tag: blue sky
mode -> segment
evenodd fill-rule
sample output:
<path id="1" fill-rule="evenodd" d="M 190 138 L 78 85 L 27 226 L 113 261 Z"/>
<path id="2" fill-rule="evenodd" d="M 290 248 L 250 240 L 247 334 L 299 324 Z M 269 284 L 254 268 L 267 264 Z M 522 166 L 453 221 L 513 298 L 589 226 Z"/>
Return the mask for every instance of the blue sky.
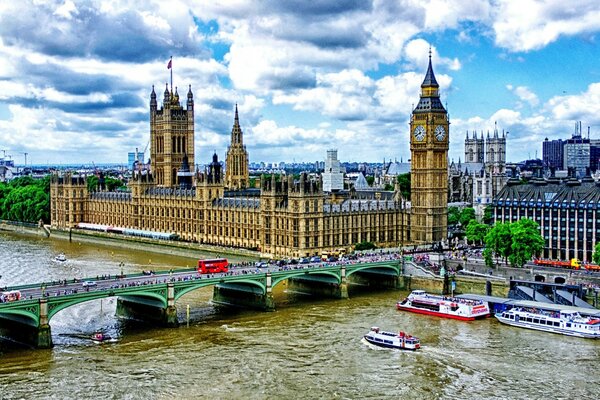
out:
<path id="1" fill-rule="evenodd" d="M 21 164 L 27 151 L 29 163 L 125 163 L 128 152 L 144 148 L 149 138 L 149 94 L 154 84 L 160 97 L 169 78 L 168 59 L 173 56 L 174 84 L 183 95 L 191 84 L 195 99 L 196 141 L 196 162 L 207 163 L 215 150 L 223 160 L 229 140 L 235 103 L 239 104 L 240 121 L 251 161 L 324 161 L 328 148 L 336 148 L 341 161 L 372 161 L 409 159 L 408 122 L 413 105 L 417 103 L 431 45 L 434 69 L 451 116 L 450 159 L 463 159 L 465 132 L 493 130 L 494 125 L 508 133 L 507 160 L 516 161 L 541 155 L 542 140 L 570 137 L 576 121 L 581 121 L 585 132 L 589 125 L 592 138 L 600 139 L 600 73 L 598 35 L 600 28 L 600 8 L 595 0 L 569 2 L 554 0 L 369 0 L 157 1 L 39 1 L 0 2 L 0 148 Z"/>

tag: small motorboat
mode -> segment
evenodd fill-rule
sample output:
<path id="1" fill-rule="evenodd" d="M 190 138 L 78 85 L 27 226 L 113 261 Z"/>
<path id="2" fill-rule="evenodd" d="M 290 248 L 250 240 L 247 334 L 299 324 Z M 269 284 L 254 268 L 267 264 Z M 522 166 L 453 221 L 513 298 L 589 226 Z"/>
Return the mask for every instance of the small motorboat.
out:
<path id="1" fill-rule="evenodd" d="M 381 347 L 402 350 L 409 350 L 414 351 L 420 348 L 420 340 L 416 337 L 410 335 L 402 331 L 398 333 L 382 331 L 377 327 L 372 327 L 368 333 L 364 335 L 364 339 L 369 343 Z"/>
<path id="2" fill-rule="evenodd" d="M 68 261 L 64 253 L 60 253 L 55 257 L 55 261 L 62 262 Z"/>
<path id="3" fill-rule="evenodd" d="M 115 342 L 118 340 L 106 334 L 101 332 L 94 332 L 90 337 L 90 339 L 96 343 L 111 342 Z"/>

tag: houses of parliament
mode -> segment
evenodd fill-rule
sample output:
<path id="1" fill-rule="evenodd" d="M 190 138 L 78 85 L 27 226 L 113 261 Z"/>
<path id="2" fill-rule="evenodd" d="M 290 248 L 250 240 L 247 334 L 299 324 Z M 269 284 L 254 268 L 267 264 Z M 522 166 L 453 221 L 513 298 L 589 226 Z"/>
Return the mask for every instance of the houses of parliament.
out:
<path id="1" fill-rule="evenodd" d="M 160 109 L 153 86 L 150 98 L 150 170 L 135 171 L 126 191 L 88 191 L 86 177 L 67 173 L 53 175 L 51 182 L 51 225 L 57 229 L 77 228 L 79 223 L 86 223 L 175 234 L 182 240 L 206 244 L 253 249 L 277 257 L 302 257 L 340 249 L 351 250 L 354 245 L 363 241 L 372 242 L 381 247 L 438 242 L 447 238 L 448 160 L 449 120 L 439 96 L 439 87 L 434 74 L 430 58 L 427 72 L 421 87 L 420 99 L 411 116 L 410 135 L 412 189 L 410 202 L 402 197 L 398 187 L 393 191 L 334 190 L 324 192 L 322 177 L 312 178 L 303 173 L 297 180 L 291 175 L 261 177 L 259 187 L 249 187 L 248 157 L 236 105 L 224 172 L 215 153 L 205 171 L 194 171 L 189 167 L 195 165 L 194 142 L 194 98 L 190 87 L 184 104 L 176 90 L 166 86 Z"/>

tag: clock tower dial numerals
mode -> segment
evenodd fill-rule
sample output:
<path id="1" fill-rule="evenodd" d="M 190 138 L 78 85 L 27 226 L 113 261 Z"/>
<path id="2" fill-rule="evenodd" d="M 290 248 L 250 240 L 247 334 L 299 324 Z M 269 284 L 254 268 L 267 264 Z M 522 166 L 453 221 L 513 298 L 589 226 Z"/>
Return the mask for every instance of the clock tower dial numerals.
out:
<path id="1" fill-rule="evenodd" d="M 439 141 L 441 141 L 445 139 L 446 133 L 445 128 L 442 126 L 440 125 L 436 127 L 434 132 L 435 138 Z"/>
<path id="2" fill-rule="evenodd" d="M 416 126 L 413 133 L 414 137 L 417 141 L 421 141 L 425 138 L 425 134 L 426 132 L 424 126 L 420 125 L 419 125 L 417 126 Z"/>

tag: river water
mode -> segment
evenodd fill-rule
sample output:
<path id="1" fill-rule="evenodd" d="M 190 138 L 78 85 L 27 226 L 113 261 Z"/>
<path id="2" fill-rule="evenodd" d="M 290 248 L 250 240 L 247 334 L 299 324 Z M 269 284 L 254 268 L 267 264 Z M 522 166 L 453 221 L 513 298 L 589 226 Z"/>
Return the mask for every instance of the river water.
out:
<path id="1" fill-rule="evenodd" d="M 50 321 L 55 347 L 49 350 L 34 350 L 7 343 L 0 344 L 0 399 L 195 399 L 199 398 L 230 399 L 589 399 L 600 398 L 600 342 L 502 326 L 494 319 L 464 322 L 399 312 L 394 309 L 395 301 L 408 293 L 395 291 L 368 293 L 351 286 L 349 300 L 318 300 L 305 294 L 288 292 L 283 284 L 274 292 L 277 310 L 273 312 L 227 311 L 211 306 L 212 289 L 205 288 L 184 296 L 178 303 L 181 328 L 155 328 L 114 318 L 116 299 L 96 300 L 61 311 Z M 0 233 L 0 286 L 68 278 L 120 273 L 122 261 L 125 273 L 190 266 L 196 263 L 194 259 Z M 374 324 L 388 330 L 403 330 L 421 338 L 422 350 L 415 353 L 376 349 L 360 339 Z M 115 343 L 95 344 L 84 337 L 99 329 L 118 339 Z M 63 252 L 69 260 L 63 264 L 53 261 L 54 255 Z M 188 328 L 185 309 L 188 304 L 191 310 Z"/>

